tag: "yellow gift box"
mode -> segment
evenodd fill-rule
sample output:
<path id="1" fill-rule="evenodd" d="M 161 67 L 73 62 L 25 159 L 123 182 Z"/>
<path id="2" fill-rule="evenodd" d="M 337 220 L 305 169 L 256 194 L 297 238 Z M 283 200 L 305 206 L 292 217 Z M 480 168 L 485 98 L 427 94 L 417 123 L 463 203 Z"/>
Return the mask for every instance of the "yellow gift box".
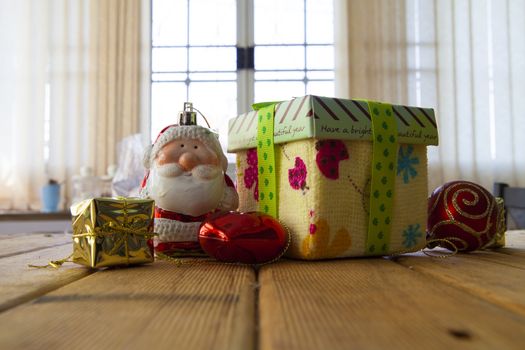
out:
<path id="1" fill-rule="evenodd" d="M 361 100 L 351 100 L 310 95 L 287 101 L 255 104 L 255 110 L 231 119 L 229 125 L 228 151 L 237 154 L 237 186 L 240 200 L 239 211 L 262 211 L 279 219 L 290 231 L 291 243 L 287 253 L 288 257 L 313 260 L 330 258 L 386 255 L 418 250 L 426 246 L 427 196 L 427 146 L 438 144 L 438 132 L 433 109 Z"/>
<path id="2" fill-rule="evenodd" d="M 73 253 L 71 258 L 73 262 L 94 268 L 99 268 L 111 266 L 125 266 L 154 262 L 153 238 L 154 216 L 154 200 L 119 198 L 96 198 L 83 201 L 71 206 L 73 234 Z"/>

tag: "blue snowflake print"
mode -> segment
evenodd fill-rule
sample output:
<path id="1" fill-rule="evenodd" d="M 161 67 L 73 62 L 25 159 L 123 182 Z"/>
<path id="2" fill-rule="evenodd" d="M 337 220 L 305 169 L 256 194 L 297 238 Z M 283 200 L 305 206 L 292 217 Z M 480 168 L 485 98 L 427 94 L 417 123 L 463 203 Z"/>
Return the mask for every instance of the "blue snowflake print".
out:
<path id="1" fill-rule="evenodd" d="M 412 156 L 414 149 L 412 145 L 405 146 L 400 146 L 399 151 L 398 158 L 397 171 L 397 175 L 402 174 L 404 183 L 407 184 L 409 183 L 409 180 L 415 178 L 418 174 L 414 167 L 414 166 L 419 164 L 419 159 Z"/>
<path id="2" fill-rule="evenodd" d="M 403 231 L 402 235 L 404 239 L 403 241 L 403 245 L 408 248 L 412 248 L 411 247 L 416 245 L 417 243 L 418 238 L 422 237 L 424 235 L 423 234 L 420 230 L 420 224 L 416 224 L 414 225 L 409 225 L 407 229 Z"/>

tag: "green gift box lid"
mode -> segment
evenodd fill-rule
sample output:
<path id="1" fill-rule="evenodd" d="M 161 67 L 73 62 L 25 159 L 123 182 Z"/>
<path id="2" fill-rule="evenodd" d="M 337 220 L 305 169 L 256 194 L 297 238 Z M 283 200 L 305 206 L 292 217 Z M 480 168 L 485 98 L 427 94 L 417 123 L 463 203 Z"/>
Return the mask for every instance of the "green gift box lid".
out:
<path id="1" fill-rule="evenodd" d="M 290 100 L 276 103 L 275 108 L 274 143 L 278 144 L 311 138 L 320 139 L 363 140 L 372 140 L 372 124 L 366 100 L 354 100 L 308 95 Z M 393 110 L 398 127 L 398 143 L 438 145 L 438 134 L 435 116 L 433 109 L 398 105 L 392 105 Z M 228 152 L 234 152 L 245 149 L 256 147 L 257 137 L 257 111 L 252 111 L 238 116 L 229 120 L 228 145 Z"/>

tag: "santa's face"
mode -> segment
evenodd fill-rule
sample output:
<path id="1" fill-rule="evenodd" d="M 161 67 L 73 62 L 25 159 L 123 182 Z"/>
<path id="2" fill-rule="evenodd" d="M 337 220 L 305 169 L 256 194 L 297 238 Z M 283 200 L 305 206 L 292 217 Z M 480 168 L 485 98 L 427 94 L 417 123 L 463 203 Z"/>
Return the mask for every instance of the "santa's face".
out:
<path id="1" fill-rule="evenodd" d="M 181 138 L 173 141 L 165 145 L 159 152 L 156 161 L 157 165 L 162 165 L 172 163 L 177 163 L 186 171 L 190 171 L 197 165 L 201 165 L 205 164 L 218 166 L 220 164 L 219 159 L 216 154 L 212 151 L 200 141 L 196 139 Z"/>
<path id="2" fill-rule="evenodd" d="M 191 139 L 180 139 L 169 143 L 160 150 L 151 170 L 148 180 L 148 188 L 149 196 L 155 200 L 156 206 L 166 210 L 193 216 L 199 216 L 216 209 L 225 189 L 224 175 L 217 156 L 200 141 Z"/>

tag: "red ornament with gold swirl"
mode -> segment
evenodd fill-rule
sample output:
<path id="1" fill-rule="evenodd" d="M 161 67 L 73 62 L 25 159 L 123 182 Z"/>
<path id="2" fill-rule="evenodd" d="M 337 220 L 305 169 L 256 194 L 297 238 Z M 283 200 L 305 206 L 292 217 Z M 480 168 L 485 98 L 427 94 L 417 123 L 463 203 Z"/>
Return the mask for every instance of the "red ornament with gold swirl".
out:
<path id="1" fill-rule="evenodd" d="M 466 181 L 453 181 L 436 188 L 430 196 L 428 206 L 427 240 L 437 239 L 442 241 L 436 241 L 438 245 L 448 249 L 455 250 L 446 240 L 450 241 L 460 251 L 470 251 L 483 248 L 493 241 L 498 230 L 498 208 L 495 197 L 484 188 L 474 183 Z"/>

